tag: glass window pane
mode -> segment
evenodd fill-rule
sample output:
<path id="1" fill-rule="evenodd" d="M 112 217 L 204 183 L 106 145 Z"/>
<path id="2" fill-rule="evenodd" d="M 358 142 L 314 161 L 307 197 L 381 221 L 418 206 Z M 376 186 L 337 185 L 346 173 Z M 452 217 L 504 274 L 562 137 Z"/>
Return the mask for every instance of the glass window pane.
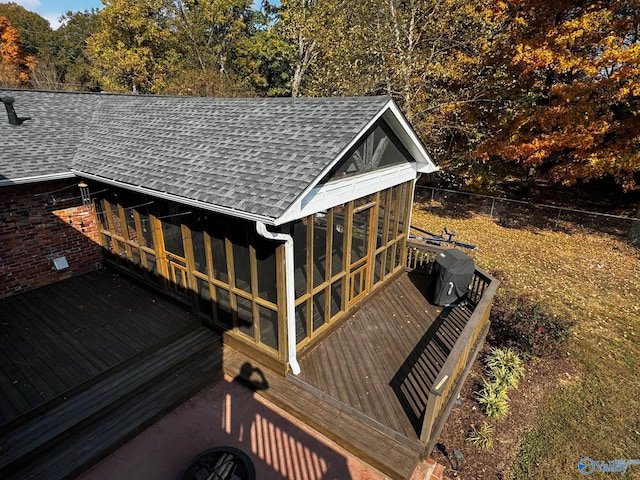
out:
<path id="1" fill-rule="evenodd" d="M 231 240 L 233 244 L 233 256 L 235 276 L 235 283 L 236 287 L 250 293 L 251 291 L 251 269 L 248 233 L 243 234 L 237 231 L 232 237 Z"/>
<path id="2" fill-rule="evenodd" d="M 135 223 L 134 210 L 125 208 L 124 210 L 127 229 L 127 238 L 133 242 L 139 243 L 138 235 Z"/>
<path id="3" fill-rule="evenodd" d="M 314 216 L 314 222 L 313 231 L 314 235 L 313 248 L 313 287 L 317 286 L 326 280 L 326 269 L 327 227 L 327 222 L 326 213 L 320 212 Z"/>
<path id="4" fill-rule="evenodd" d="M 156 259 L 155 255 L 145 252 L 146 259 L 147 265 L 147 269 L 148 271 L 153 273 L 157 273 L 157 270 Z"/>
<path id="5" fill-rule="evenodd" d="M 194 256 L 194 266 L 196 271 L 206 274 L 208 273 L 206 258 L 206 252 L 204 240 L 204 236 L 203 232 L 191 230 L 191 237 Z"/>
<path id="6" fill-rule="evenodd" d="M 394 269 L 398 267 L 402 262 L 403 261 L 402 256 L 402 243 L 403 242 L 399 241 L 396 244 L 396 248 L 394 265 Z"/>
<path id="7" fill-rule="evenodd" d="M 265 345 L 277 350 L 278 348 L 278 315 L 276 311 L 260 306 L 259 308 L 260 324 L 260 342 Z"/>
<path id="8" fill-rule="evenodd" d="M 378 220 L 376 242 L 377 247 L 375 248 L 379 248 L 383 245 L 386 244 L 385 237 L 384 221 L 386 209 L 386 204 L 387 190 L 380 192 L 380 196 L 378 214 Z"/>
<path id="9" fill-rule="evenodd" d="M 391 197 L 390 202 L 388 206 L 389 212 L 389 223 L 386 238 L 386 242 L 388 242 L 395 238 L 396 236 L 395 224 L 398 212 L 397 211 L 397 206 L 398 194 L 397 187 L 393 187 L 391 190 Z"/>
<path id="10" fill-rule="evenodd" d="M 136 265 L 140 265 L 141 263 L 140 252 L 138 248 L 134 247 L 130 247 L 130 248 L 132 255 L 131 261 Z"/>
<path id="11" fill-rule="evenodd" d="M 219 287 L 215 287 L 217 308 L 217 319 L 219 323 L 227 327 L 227 328 L 231 328 L 232 324 L 232 311 L 230 303 L 230 295 L 228 291 Z"/>
<path id="12" fill-rule="evenodd" d="M 315 331 L 321 327 L 325 322 L 325 314 L 326 310 L 325 303 L 326 295 L 324 290 L 317 293 L 313 298 L 313 330 Z"/>
<path id="13" fill-rule="evenodd" d="M 303 295 L 307 290 L 307 225 L 306 220 L 302 221 L 299 221 L 294 224 L 293 232 L 294 242 L 294 257 L 295 279 L 295 287 L 296 297 Z"/>
<path id="14" fill-rule="evenodd" d="M 256 235 L 255 247 L 257 264 L 258 286 L 258 296 L 273 303 L 277 303 L 276 261 L 276 253 L 279 243 L 268 240 Z"/>
<path id="15" fill-rule="evenodd" d="M 377 284 L 381 279 L 381 273 L 382 275 L 381 268 L 382 258 L 384 254 L 384 251 L 375 256 L 374 277 L 374 284 Z"/>
<path id="16" fill-rule="evenodd" d="M 398 236 L 404 233 L 405 226 L 406 208 L 408 188 L 408 184 L 406 183 L 399 186 L 399 192 L 398 225 L 397 236 Z"/>
<path id="17" fill-rule="evenodd" d="M 342 303 L 343 285 L 344 279 L 340 279 L 331 285 L 331 318 L 332 318 L 342 311 Z"/>
<path id="18" fill-rule="evenodd" d="M 163 237 L 164 237 L 165 250 L 178 256 L 184 257 L 184 249 L 180 224 L 178 224 L 176 219 L 164 219 L 166 220 L 161 220 Z M 170 223 L 175 222 L 177 223 Z"/>
<path id="19" fill-rule="evenodd" d="M 359 198 L 354 201 L 354 208 L 358 209 L 357 208 L 367 204 L 370 203 L 374 202 L 375 198 L 375 194 L 371 194 L 364 197 Z"/>
<path id="20" fill-rule="evenodd" d="M 104 207 L 104 203 L 107 200 L 99 200 L 95 202 L 96 214 L 97 220 L 103 230 L 108 230 L 108 226 L 105 212 Z"/>
<path id="21" fill-rule="evenodd" d="M 111 205 L 111 215 L 113 223 L 113 233 L 121 237 L 124 237 L 124 231 L 121 220 L 119 214 L 119 210 L 117 205 Z"/>
<path id="22" fill-rule="evenodd" d="M 385 272 L 385 276 L 389 274 L 392 270 L 393 266 L 392 252 L 393 248 L 389 247 L 386 251 Z"/>
<path id="23" fill-rule="evenodd" d="M 370 224 L 370 220 L 371 208 L 358 212 L 353 215 L 352 241 L 351 252 L 351 262 L 352 264 L 365 257 L 368 252 L 368 244 Z"/>
<path id="24" fill-rule="evenodd" d="M 154 248 L 153 238 L 152 233 L 152 229 L 150 223 L 149 216 L 145 213 L 139 213 L 140 220 L 142 231 L 142 239 L 140 239 L 140 243 L 142 246 L 146 246 L 150 248 Z"/>
<path id="25" fill-rule="evenodd" d="M 344 223 L 345 205 L 340 205 L 333 208 L 333 228 L 332 233 L 333 237 L 332 242 L 332 270 L 331 275 L 334 276 L 344 270 L 343 266 L 345 237 L 344 234 Z"/>
<path id="26" fill-rule="evenodd" d="M 210 293 L 209 283 L 205 280 L 197 278 L 198 300 L 199 309 L 202 314 L 209 319 L 211 319 L 213 314 L 213 304 Z"/>
<path id="27" fill-rule="evenodd" d="M 243 333 L 251 337 L 255 336 L 254 335 L 254 327 L 252 307 L 252 301 L 236 295 L 237 307 L 237 318 L 238 330 Z"/>
<path id="28" fill-rule="evenodd" d="M 223 282 L 228 283 L 228 277 L 227 260 L 225 242 L 223 233 L 211 234 L 211 249 L 214 274 L 215 278 Z"/>
<path id="29" fill-rule="evenodd" d="M 295 308 L 295 314 L 296 338 L 296 343 L 298 343 L 305 339 L 308 335 L 307 328 L 307 302 L 304 302 Z"/>
<path id="30" fill-rule="evenodd" d="M 367 136 L 351 155 L 342 160 L 322 179 L 321 183 L 329 181 L 365 173 L 393 165 L 411 162 L 412 160 L 410 156 L 402 146 L 390 128 L 382 122 L 372 133 Z"/>

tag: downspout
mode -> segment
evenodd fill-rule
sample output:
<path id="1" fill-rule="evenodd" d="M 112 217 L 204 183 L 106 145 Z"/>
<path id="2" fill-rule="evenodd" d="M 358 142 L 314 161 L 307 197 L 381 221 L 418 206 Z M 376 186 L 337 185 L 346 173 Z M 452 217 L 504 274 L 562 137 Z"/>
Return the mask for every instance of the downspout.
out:
<path id="1" fill-rule="evenodd" d="M 288 360 L 289 364 L 294 375 L 298 375 L 301 370 L 297 360 L 296 349 L 295 308 L 294 269 L 294 256 L 293 239 L 290 235 L 282 233 L 276 233 L 268 231 L 264 223 L 260 221 L 256 221 L 256 230 L 264 238 L 271 240 L 283 241 L 285 248 L 285 270 L 287 330 Z"/>

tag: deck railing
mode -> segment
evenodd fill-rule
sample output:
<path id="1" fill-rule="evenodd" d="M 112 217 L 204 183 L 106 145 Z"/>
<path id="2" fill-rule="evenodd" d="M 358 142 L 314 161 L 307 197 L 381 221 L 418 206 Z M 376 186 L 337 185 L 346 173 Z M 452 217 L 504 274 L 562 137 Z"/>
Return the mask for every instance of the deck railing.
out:
<path id="1" fill-rule="evenodd" d="M 489 328 L 489 315 L 493 299 L 499 282 L 480 268 L 476 267 L 467 297 L 469 303 L 473 308 L 473 312 L 455 343 L 443 366 L 429 391 L 426 408 L 422 422 L 420 441 L 426 445 L 426 454 L 430 454 L 463 383 L 483 343 Z M 446 248 L 410 239 L 407 243 L 408 254 L 406 266 L 408 270 L 417 270 L 429 274 L 435 257 Z"/>

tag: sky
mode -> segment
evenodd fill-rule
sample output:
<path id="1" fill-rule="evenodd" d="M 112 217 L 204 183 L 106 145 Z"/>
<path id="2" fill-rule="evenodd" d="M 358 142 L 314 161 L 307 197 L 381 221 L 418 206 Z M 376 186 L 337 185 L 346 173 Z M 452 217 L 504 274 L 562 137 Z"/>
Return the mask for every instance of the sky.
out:
<path id="1" fill-rule="evenodd" d="M 59 17 L 69 11 L 75 12 L 78 11 L 90 10 L 92 8 L 101 8 L 103 3 L 99 0 L 11 0 L 28 10 L 37 13 L 49 21 L 51 27 L 55 29 L 59 27 Z"/>
<path id="2" fill-rule="evenodd" d="M 37 13 L 44 18 L 48 20 L 52 28 L 57 29 L 60 25 L 58 18 L 69 11 L 75 12 L 89 10 L 93 8 L 100 8 L 103 6 L 101 0 L 11 0 L 28 10 Z M 10 0 L 1 0 L 3 2 Z M 258 2 L 254 1 L 254 4 Z"/>

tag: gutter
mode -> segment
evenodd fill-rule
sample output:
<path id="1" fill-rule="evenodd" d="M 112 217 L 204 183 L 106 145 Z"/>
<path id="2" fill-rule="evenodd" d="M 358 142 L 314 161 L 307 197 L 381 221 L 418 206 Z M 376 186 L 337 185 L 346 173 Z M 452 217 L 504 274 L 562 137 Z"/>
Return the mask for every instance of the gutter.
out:
<path id="1" fill-rule="evenodd" d="M 296 347 L 295 310 L 294 270 L 294 256 L 293 239 L 291 235 L 280 233 L 276 233 L 268 231 L 264 223 L 256 220 L 256 230 L 264 238 L 271 240 L 283 241 L 285 248 L 285 265 L 286 287 L 286 299 L 287 331 L 288 361 L 294 375 L 298 375 L 301 371 L 300 367 L 297 360 Z"/>
<path id="2" fill-rule="evenodd" d="M 77 176 L 71 172 L 64 172 L 62 173 L 48 174 L 42 175 L 38 175 L 29 177 L 25 177 L 12 179 L 6 178 L 0 179 L 0 186 L 6 186 L 24 184 L 42 182 L 56 180 L 75 178 Z"/>
<path id="3" fill-rule="evenodd" d="M 87 173 L 73 169 L 72 171 L 77 174 L 77 176 L 118 187 L 131 191 L 166 200 L 187 205 L 201 209 L 251 221 L 262 222 L 272 225 L 274 224 L 274 219 L 263 215 L 254 214 L 231 208 L 221 206 L 157 190 L 155 190 L 141 186 L 108 179 L 100 176 Z"/>

